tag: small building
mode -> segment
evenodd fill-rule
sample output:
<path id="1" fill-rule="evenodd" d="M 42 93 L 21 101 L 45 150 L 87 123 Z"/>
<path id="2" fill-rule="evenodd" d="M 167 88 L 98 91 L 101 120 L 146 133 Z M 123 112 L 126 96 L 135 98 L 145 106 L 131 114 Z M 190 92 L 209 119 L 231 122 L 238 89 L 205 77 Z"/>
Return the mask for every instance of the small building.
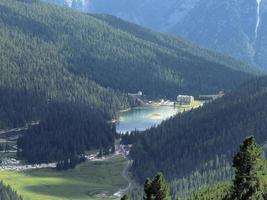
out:
<path id="1" fill-rule="evenodd" d="M 143 95 L 143 92 L 141 91 L 136 92 L 138 93 L 128 93 L 129 96 L 133 96 L 138 97 L 139 95 L 139 97 Z"/>
<path id="2" fill-rule="evenodd" d="M 142 91 L 138 91 L 137 95 L 140 96 L 144 95 L 143 94 Z"/>
<path id="3" fill-rule="evenodd" d="M 210 102 L 223 97 L 224 96 L 224 92 L 222 91 L 221 91 L 217 94 L 203 95 L 199 95 L 199 99 L 201 100 L 205 100 L 206 102 Z"/>
<path id="4" fill-rule="evenodd" d="M 183 95 L 178 95 L 177 98 L 177 103 L 181 105 L 188 105 L 194 102 L 194 97 L 193 96 Z"/>

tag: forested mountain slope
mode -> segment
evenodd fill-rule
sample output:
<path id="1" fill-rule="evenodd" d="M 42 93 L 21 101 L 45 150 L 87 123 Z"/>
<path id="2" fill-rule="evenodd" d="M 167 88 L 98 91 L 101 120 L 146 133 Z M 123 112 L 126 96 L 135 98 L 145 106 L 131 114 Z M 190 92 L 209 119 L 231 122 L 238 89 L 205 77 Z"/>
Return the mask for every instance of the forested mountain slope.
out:
<path id="1" fill-rule="evenodd" d="M 205 188 L 197 192 L 193 195 L 187 200 L 210 200 L 214 199 L 219 200 L 227 200 L 242 199 L 261 200 L 266 199 L 267 195 L 267 179 L 266 175 L 267 169 L 267 163 L 263 155 L 263 150 L 260 146 L 255 143 L 255 139 L 253 137 L 249 137 L 244 140 L 244 142 L 240 145 L 240 149 L 234 157 L 233 160 L 233 166 L 235 169 L 235 174 L 234 179 L 230 182 L 216 184 Z"/>
<path id="2" fill-rule="evenodd" d="M 114 16 L 102 14 L 96 14 L 92 15 L 106 22 L 113 27 L 124 31 L 141 39 L 149 41 L 155 43 L 159 44 L 164 47 L 174 50 L 179 51 L 183 51 L 190 54 L 196 56 L 196 59 L 204 57 L 206 59 L 210 61 L 217 62 L 230 68 L 235 70 L 248 72 L 251 73 L 257 73 L 258 71 L 257 69 L 253 68 L 249 65 L 245 65 L 244 63 L 240 62 L 233 58 L 207 49 L 201 48 L 194 44 L 190 42 L 179 37 L 176 37 L 162 33 L 153 31 L 142 27 L 133 23 L 130 23 Z"/>
<path id="3" fill-rule="evenodd" d="M 69 61 L 67 57 L 63 52 L 68 50 L 63 48 L 60 43 L 57 43 L 56 34 L 54 34 L 53 26 L 49 27 L 48 25 L 37 20 L 38 16 L 46 22 L 45 12 L 48 16 L 51 9 L 56 12 L 56 8 L 43 6 L 42 4 L 28 3 L 20 1 L 0 1 L 0 120 L 0 129 L 7 129 L 17 127 L 22 127 L 34 121 L 41 123 L 36 127 L 30 127 L 19 141 L 20 156 L 31 162 L 49 162 L 68 159 L 70 156 L 82 155 L 85 150 L 93 148 L 112 148 L 114 144 L 114 129 L 111 125 L 106 123 L 120 109 L 125 108 L 130 106 L 129 101 L 127 96 L 119 92 L 109 88 L 105 88 L 99 85 L 84 75 L 72 73 L 69 69 Z M 60 37 L 64 37 L 64 29 Z M 64 46 L 69 47 L 66 40 Z M 70 125 L 72 129 L 66 130 Z M 57 26 L 54 29 L 59 30 Z M 53 118 L 53 122 L 49 121 Z"/>
<path id="4" fill-rule="evenodd" d="M 102 87 L 97 84 L 84 75 L 74 73 L 69 70 L 70 62 L 66 54 L 71 54 L 70 45 L 68 45 L 69 40 L 63 41 L 57 40 L 57 36 L 64 38 L 64 33 L 71 34 L 62 30 L 53 23 L 49 25 L 37 19 L 46 21 L 50 18 L 57 17 L 53 12 L 61 11 L 61 23 L 69 23 L 64 20 L 64 15 L 68 14 L 65 10 L 52 7 L 47 7 L 41 4 L 29 3 L 25 3 L 22 1 L 0 1 L 0 39 L 1 79 L 0 78 L 1 93 L 6 95 L 1 95 L 1 106 L 6 106 L 2 113 L 1 120 L 4 120 L 1 127 L 7 126 L 11 127 L 25 124 L 20 123 L 19 117 L 13 116 L 18 119 L 13 119 L 12 113 L 20 114 L 28 120 L 36 120 L 33 114 L 44 108 L 50 102 L 62 102 L 82 104 L 90 109 L 100 110 L 108 116 L 113 116 L 117 109 L 129 106 L 127 97 L 111 89 Z M 10 102 L 17 100 L 17 105 L 8 104 L 7 98 L 11 98 L 13 94 L 18 94 L 20 98 L 13 97 Z M 39 108 L 29 108 L 28 104 L 34 104 Z M 56 30 L 62 34 L 55 34 Z M 26 109 L 32 109 L 29 113 Z M 32 114 L 32 118 L 27 116 Z M 72 67 L 78 67 L 78 64 Z M 20 111 L 16 110 L 20 107 Z M 10 123 L 8 120 L 12 118 Z"/>
<path id="5" fill-rule="evenodd" d="M 157 34 L 155 33 L 151 34 L 149 30 L 145 30 L 137 26 L 133 28 L 134 32 L 143 31 L 140 35 L 134 34 L 126 27 L 127 31 L 119 26 L 125 26 L 120 19 L 112 18 L 119 27 L 112 27 L 104 20 L 88 15 L 58 7 L 39 4 L 22 3 L 18 8 L 10 3 L 5 6 L 13 12 L 18 13 L 29 20 L 33 20 L 36 27 L 34 30 L 29 29 L 32 36 L 36 36 L 43 39 L 47 45 L 53 45 L 54 50 L 64 58 L 66 68 L 73 73 L 85 75 L 103 86 L 121 90 L 127 92 L 134 92 L 141 90 L 146 94 L 154 96 L 161 96 L 174 97 L 179 93 L 208 93 L 231 89 L 245 79 L 251 76 L 244 72 L 251 71 L 251 68 L 241 63 L 232 61 L 232 64 L 225 64 L 225 57 L 218 54 L 208 53 L 204 50 L 198 49 L 178 38 Z M 176 48 L 171 47 L 165 44 L 175 43 Z M 32 26 L 24 20 L 26 24 L 22 27 Z M 153 35 L 161 40 L 152 40 Z M 6 16 L 5 11 L 2 11 L 2 17 Z M 41 30 L 43 30 L 41 35 L 37 36 Z"/>
<path id="6" fill-rule="evenodd" d="M 233 56 L 241 59 L 247 62 L 253 63 L 266 69 L 267 65 L 267 53 L 266 51 L 267 41 L 265 36 L 267 32 L 267 0 L 230 0 L 226 1 L 216 0 L 167 0 L 163 1 L 159 0 L 70 0 L 43 0 L 46 1 L 66 5 L 86 12 L 97 13 L 106 13 L 117 16 L 125 20 L 133 22 L 157 30 L 174 33 L 182 36 L 204 47 L 210 48 Z"/>
<path id="7" fill-rule="evenodd" d="M 93 16 L 77 12 L 70 9 L 41 3 L 37 0 L 0 0 L 0 111 L 0 129 L 23 126 L 33 121 L 41 122 L 37 127 L 31 127 L 23 137 L 19 139 L 19 155 L 31 162 L 51 162 L 57 160 L 67 160 L 77 154 L 82 155 L 84 151 L 93 148 L 113 149 L 114 127 L 106 123 L 118 110 L 132 105 L 125 93 L 141 90 L 147 95 L 165 97 L 174 97 L 179 93 L 185 93 L 196 94 L 218 92 L 220 90 L 230 90 L 241 82 L 258 74 L 251 67 L 231 59 L 227 62 L 227 57 L 200 49 L 178 38 L 160 34 L 127 23 L 112 17 L 102 16 Z"/>
<path id="8" fill-rule="evenodd" d="M 222 98 L 208 104 L 202 108 L 178 115 L 164 122 L 160 125 L 144 132 L 140 134 L 135 132 L 136 137 L 126 137 L 125 142 L 129 141 L 134 143 L 133 147 L 131 151 L 131 155 L 134 160 L 132 171 L 141 181 L 158 171 L 162 171 L 170 179 L 181 178 L 190 175 L 190 173 L 197 171 L 205 173 L 209 170 L 219 170 L 225 167 L 230 161 L 241 141 L 248 135 L 254 135 L 261 145 L 267 140 L 267 109 L 266 105 L 267 91 L 267 77 L 263 77 L 245 83 L 237 89 L 227 94 Z"/>
<path id="9" fill-rule="evenodd" d="M 127 194 L 120 200 L 138 200 L 142 199 L 147 200 L 153 199 L 176 200 L 180 200 L 184 199 L 189 200 L 262 200 L 266 199 L 267 189 L 267 163 L 264 156 L 263 148 L 257 144 L 255 138 L 252 136 L 250 136 L 245 138 L 243 142 L 241 143 L 239 151 L 235 153 L 235 155 L 233 158 L 232 164 L 234 171 L 234 175 L 232 181 L 222 183 L 218 183 L 207 187 L 203 187 L 198 191 L 188 197 L 182 197 L 179 193 L 171 194 L 170 185 L 165 179 L 163 173 L 158 173 L 153 179 L 147 178 L 144 184 L 144 188 L 140 190 L 140 193 Z M 196 178 L 193 183 L 197 184 L 198 180 Z"/>

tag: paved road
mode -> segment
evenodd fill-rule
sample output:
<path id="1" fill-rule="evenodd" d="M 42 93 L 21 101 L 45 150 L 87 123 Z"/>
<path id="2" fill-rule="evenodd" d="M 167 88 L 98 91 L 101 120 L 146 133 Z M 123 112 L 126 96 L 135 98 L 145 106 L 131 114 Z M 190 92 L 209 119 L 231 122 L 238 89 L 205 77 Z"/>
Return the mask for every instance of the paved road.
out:
<path id="1" fill-rule="evenodd" d="M 34 122 L 28 123 L 27 123 L 24 127 L 14 128 L 4 130 L 0 130 L 0 134 L 3 134 L 15 132 L 19 132 L 25 130 L 26 130 L 30 127 L 32 126 L 39 125 L 39 121 Z"/>
<path id="2" fill-rule="evenodd" d="M 133 184 L 133 181 L 130 176 L 130 172 L 129 172 L 132 166 L 133 162 L 132 160 L 128 160 L 127 163 L 127 164 L 122 173 L 122 177 L 126 180 L 127 180 L 128 184 L 127 188 L 126 188 L 122 190 L 123 192 L 123 194 L 125 194 L 131 190 L 133 186 L 134 182 Z"/>
<path id="3" fill-rule="evenodd" d="M 130 176 L 130 172 L 129 172 L 132 166 L 133 162 L 132 160 L 127 160 L 127 163 L 122 173 L 122 176 L 128 183 L 127 187 L 123 189 L 121 189 L 113 195 L 117 197 L 121 197 L 130 191 L 131 191 L 134 186 L 134 182 L 131 178 Z"/>

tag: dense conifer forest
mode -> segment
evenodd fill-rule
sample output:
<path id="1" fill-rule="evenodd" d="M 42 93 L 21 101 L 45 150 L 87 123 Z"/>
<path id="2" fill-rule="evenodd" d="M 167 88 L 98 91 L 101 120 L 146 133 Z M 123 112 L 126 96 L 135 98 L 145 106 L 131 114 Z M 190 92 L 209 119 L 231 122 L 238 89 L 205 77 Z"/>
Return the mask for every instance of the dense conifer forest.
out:
<path id="1" fill-rule="evenodd" d="M 254 137 L 247 137 L 241 145 L 238 153 L 234 157 L 233 162 L 233 166 L 235 169 L 235 175 L 233 181 L 229 182 L 221 183 L 210 186 L 203 189 L 197 192 L 193 195 L 187 200 L 209 200 L 213 199 L 220 200 L 262 200 L 266 199 L 267 195 L 267 179 L 266 175 L 267 169 L 267 164 L 265 159 L 263 159 L 263 152 L 262 147 L 256 144 Z"/>
<path id="2" fill-rule="evenodd" d="M 262 77 L 245 83 L 235 90 L 226 95 L 222 98 L 208 104 L 201 108 L 176 116 L 171 119 L 164 122 L 160 125 L 151 129 L 141 133 L 133 132 L 131 136 L 124 136 L 124 142 L 134 144 L 130 154 L 134 161 L 132 171 L 135 176 L 142 182 L 147 178 L 158 171 L 162 171 L 169 180 L 178 179 L 173 182 L 174 190 L 183 191 L 203 185 L 212 183 L 210 181 L 216 181 L 226 180 L 232 177 L 233 173 L 231 166 L 231 159 L 237 150 L 238 145 L 245 136 L 254 135 L 259 143 L 262 144 L 267 140 L 266 130 L 267 118 L 266 114 L 267 112 L 266 102 L 267 94 L 266 90 L 267 86 L 267 77 Z"/>
<path id="3" fill-rule="evenodd" d="M 24 126 L 33 122 L 39 121 L 39 126 L 31 127 L 23 134 L 18 143 L 19 150 L 18 155 L 32 163 L 59 161 L 63 165 L 71 158 L 77 162 L 82 159 L 84 151 L 94 148 L 100 148 L 107 153 L 112 151 L 115 131 L 113 126 L 105 123 L 115 116 L 118 110 L 132 106 L 133 103 L 125 93 L 141 90 L 146 94 L 153 97 L 174 97 L 180 92 L 186 92 L 194 94 L 207 93 L 231 89 L 241 82 L 260 73 L 251 67 L 224 56 L 201 49 L 179 38 L 153 32 L 109 16 L 94 16 L 51 5 L 47 5 L 35 0 L 0 0 L 0 123 L 0 128 L 5 129 Z"/>
<path id="4" fill-rule="evenodd" d="M 58 104 L 54 104 L 49 106 L 47 114 L 38 126 L 32 126 L 18 141 L 18 156 L 22 158 L 26 158 L 29 163 L 47 163 L 57 161 L 59 161 L 58 169 L 67 168 L 67 166 L 73 167 L 78 163 L 84 159 L 84 153 L 86 150 L 97 149 L 101 149 L 103 153 L 108 154 L 114 151 L 115 128 L 113 124 L 107 123 L 104 117 L 97 112 L 89 109 L 84 109 L 84 107 L 73 104 Z"/>
<path id="5" fill-rule="evenodd" d="M 30 163 L 44 163 L 57 162 L 57 169 L 69 169 L 85 159 L 85 150 L 99 149 L 106 154 L 113 152 L 116 133 L 115 126 L 108 122 L 116 116 L 118 111 L 135 105 L 126 93 L 141 91 L 152 98 L 161 97 L 174 98 L 181 93 L 195 95 L 213 93 L 223 90 L 228 92 L 244 81 L 253 78 L 261 73 L 252 67 L 220 54 L 201 49 L 180 38 L 154 32 L 107 15 L 90 15 L 55 6 L 43 4 L 36 0 L 0 0 L 0 130 L 21 127 L 28 127 L 21 134 L 18 140 L 18 157 Z M 161 174 L 151 180 L 147 180 L 145 187 L 146 198 L 150 199 L 160 194 L 162 199 L 167 199 L 182 190 L 187 192 L 197 188 L 201 185 L 230 178 L 233 174 L 230 161 L 237 149 L 237 145 L 246 136 L 254 133 L 258 141 L 266 141 L 267 108 L 263 100 L 267 97 L 267 78 L 259 78 L 244 85 L 220 99 L 204 107 L 175 117 L 142 133 L 135 132 L 122 138 L 124 143 L 134 143 L 130 155 L 134 160 L 132 172 L 140 182 L 162 170 L 168 180 L 172 180 L 169 188 Z M 1 195 L 5 195 L 4 199 L 20 199 L 10 188 L 0 184 Z M 160 184 L 164 187 L 158 189 L 164 193 L 155 193 L 154 188 Z M 31 125 L 34 121 L 36 126 Z"/>
<path id="6" fill-rule="evenodd" d="M 232 180 L 227 182 L 219 183 L 206 187 L 202 187 L 202 189 L 196 192 L 189 197 L 182 197 L 177 193 L 171 195 L 170 184 L 167 182 L 162 173 L 158 173 L 152 180 L 147 178 L 142 189 L 143 191 L 138 195 L 136 194 L 132 195 L 126 194 L 121 200 L 129 200 L 134 199 L 138 200 L 142 199 L 149 200 L 183 200 L 181 199 L 188 200 L 262 200 L 266 199 L 267 191 L 267 163 L 263 156 L 264 156 L 262 147 L 256 143 L 256 139 L 252 136 L 248 136 L 242 143 L 239 150 L 235 155 L 232 162 L 232 165 L 235 170 L 235 174 Z"/>
<path id="7" fill-rule="evenodd" d="M 24 54 L 23 60 L 30 59 L 27 55 L 29 55 L 33 49 L 40 49 L 35 54 L 42 54 L 46 63 L 53 62 L 49 65 L 63 65 L 70 73 L 88 77 L 104 87 L 109 87 L 127 92 L 135 92 L 140 90 L 149 95 L 175 97 L 178 92 L 197 93 L 203 93 L 216 92 L 231 89 L 243 80 L 251 77 L 250 73 L 257 72 L 251 67 L 222 55 L 198 48 L 190 43 L 179 38 L 153 32 L 109 16 L 93 16 L 73 11 L 69 9 L 37 3 L 25 3 L 15 0 L 9 1 L 1 0 L 2 40 L 6 43 L 9 41 L 17 42 L 18 50 L 22 50 L 26 44 L 31 46 Z M 33 53 L 32 58 L 37 58 Z M 8 33 L 12 30 L 12 34 Z"/>
<path id="8" fill-rule="evenodd" d="M 52 38 L 56 35 L 47 33 L 51 28 L 35 20 L 34 16 L 23 16 L 32 13 L 26 8 L 31 8 L 33 13 L 37 15 L 44 12 L 31 7 L 36 4 L 28 3 L 22 3 L 18 1 L 1 1 L 0 24 L 1 27 L 0 32 L 0 58 L 1 62 L 0 67 L 0 128 L 5 129 L 17 127 L 22 127 L 34 121 L 39 121 L 39 126 L 35 127 L 30 127 L 19 140 L 18 144 L 19 150 L 19 156 L 30 162 L 47 162 L 68 160 L 71 157 L 82 156 L 84 150 L 95 148 L 104 148 L 107 153 L 109 149 L 113 149 L 114 133 L 114 129 L 111 124 L 107 124 L 108 120 L 115 116 L 118 110 L 131 106 L 131 102 L 126 95 L 116 90 L 109 88 L 105 88 L 94 82 L 84 75 L 78 75 L 69 71 L 67 58 L 62 55 L 53 43 Z M 39 9 L 49 9 L 45 6 L 40 5 Z M 72 127 L 71 131 L 66 128 Z"/>

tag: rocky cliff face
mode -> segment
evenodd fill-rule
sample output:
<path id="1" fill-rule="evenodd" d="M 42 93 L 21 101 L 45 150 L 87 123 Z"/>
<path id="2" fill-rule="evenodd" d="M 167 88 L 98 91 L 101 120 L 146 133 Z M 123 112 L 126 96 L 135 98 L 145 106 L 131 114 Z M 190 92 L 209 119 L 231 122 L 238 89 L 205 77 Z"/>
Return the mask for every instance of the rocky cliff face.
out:
<path id="1" fill-rule="evenodd" d="M 267 68 L 267 55 L 264 49 L 267 47 L 266 40 L 267 28 L 265 23 L 267 23 L 266 12 L 266 0 L 258 1 L 260 0 L 227 0 L 223 1 L 217 0 L 206 0 L 205 4 L 201 3 L 194 7 L 186 17 L 171 28 L 171 31 L 179 34 L 205 47 L 217 50 L 234 56 L 248 62 Z"/>
<path id="2" fill-rule="evenodd" d="M 158 0 L 44 0 L 46 1 L 55 2 L 77 8 L 84 11 L 95 13 L 108 13 L 138 24 L 158 30 L 178 34 L 202 46 L 222 52 L 236 57 L 242 60 L 263 67 L 267 70 L 267 0 L 201 0 L 164 0 L 166 1 Z"/>

